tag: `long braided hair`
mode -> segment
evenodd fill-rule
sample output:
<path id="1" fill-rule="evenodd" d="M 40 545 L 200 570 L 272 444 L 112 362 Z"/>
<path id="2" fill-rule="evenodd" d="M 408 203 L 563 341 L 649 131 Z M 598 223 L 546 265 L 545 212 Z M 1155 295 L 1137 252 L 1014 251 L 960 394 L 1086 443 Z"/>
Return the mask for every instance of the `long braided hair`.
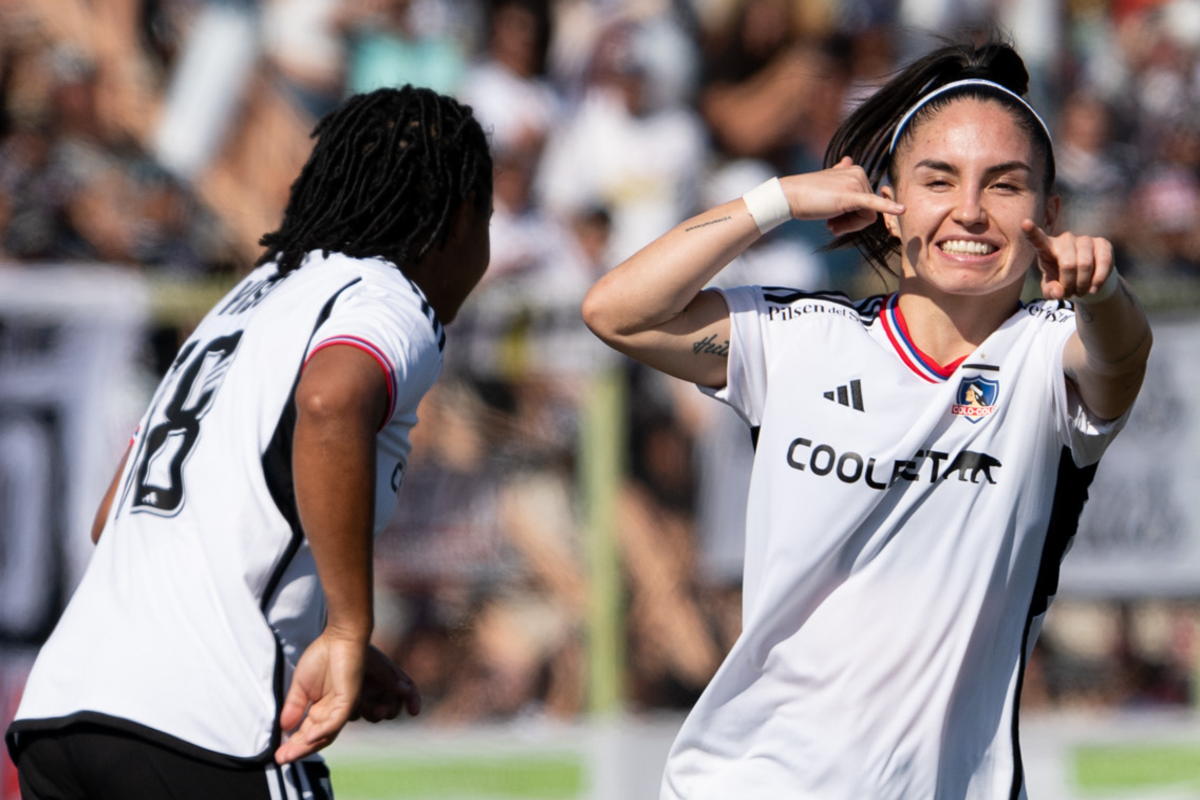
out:
<path id="1" fill-rule="evenodd" d="M 449 234 L 449 220 L 462 202 L 471 201 L 479 211 L 487 211 L 492 201 L 493 162 L 485 134 L 469 107 L 431 90 L 408 85 L 400 89 L 386 88 L 355 96 L 319 121 L 311 136 L 317 140 L 310 157 L 292 185 L 281 227 L 259 239 L 265 250 L 257 262 L 259 266 L 276 260 L 281 275 L 298 268 L 309 251 L 339 252 L 356 257 L 383 257 L 399 267 L 421 261 L 432 248 L 444 245 Z"/>
<path id="2" fill-rule="evenodd" d="M 993 34 L 981 45 L 943 40 L 943 45 L 908 65 L 850 114 L 832 137 L 824 157 L 824 165 L 829 168 L 847 154 L 865 170 L 872 186 L 878 188 L 884 179 L 896 182 L 895 163 L 889 147 L 894 130 L 906 111 L 925 94 L 958 80 L 976 78 L 990 80 L 1021 96 L 1028 91 L 1029 76 L 1023 61 L 1011 45 L 997 34 Z M 983 87 L 973 86 L 954 90 L 932 100 L 917 113 L 902 133 L 897 146 L 897 152 L 912 140 L 913 131 L 923 122 L 956 100 L 971 97 L 998 102 L 1010 110 L 1016 121 L 1028 134 L 1045 167 L 1043 188 L 1048 194 L 1054 182 L 1055 170 L 1051 143 L 1030 110 L 1009 96 Z M 830 250 L 855 245 L 874 269 L 893 274 L 892 259 L 898 252 L 899 242 L 890 235 L 881 216 L 871 225 L 859 231 L 838 237 L 823 249 Z"/>

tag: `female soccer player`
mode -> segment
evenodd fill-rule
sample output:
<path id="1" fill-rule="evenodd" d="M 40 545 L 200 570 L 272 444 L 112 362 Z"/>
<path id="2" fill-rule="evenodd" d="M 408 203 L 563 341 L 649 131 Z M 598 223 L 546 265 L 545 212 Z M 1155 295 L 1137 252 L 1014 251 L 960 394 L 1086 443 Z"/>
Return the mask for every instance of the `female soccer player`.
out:
<path id="1" fill-rule="evenodd" d="M 409 87 L 356 96 L 316 126 L 314 151 L 293 185 L 281 228 L 264 236 L 260 265 L 212 309 L 186 341 L 154 396 L 95 520 L 96 553 L 63 616 L 36 660 L 8 739 L 25 799 L 231 798 L 269 800 L 331 797 L 327 771 L 317 755 L 355 715 L 374 721 L 419 711 L 420 697 L 406 674 L 368 643 L 372 632 L 372 536 L 388 520 L 407 462 L 417 405 L 441 372 L 444 330 L 488 266 L 493 163 L 483 130 L 468 108 L 433 91 Z"/>
<path id="2" fill-rule="evenodd" d="M 1140 387 L 1152 337 L 1133 290 L 1117 275 L 1108 241 L 1052 231 L 1058 212 L 1051 138 L 1043 121 L 1023 98 L 1029 76 L 1010 45 L 943 46 L 905 69 L 852 114 L 833 137 L 822 172 L 783 177 L 682 223 L 596 282 L 583 303 L 584 320 L 609 345 L 671 375 L 696 383 L 743 415 L 757 443 L 748 508 L 742 635 L 683 726 L 668 759 L 663 798 L 1019 798 L 1026 793 L 1018 745 L 1017 705 L 1024 670 L 1099 457 L 1120 427 Z M 703 291 L 710 279 L 768 229 L 789 219 L 824 219 L 840 244 L 856 243 L 873 264 L 898 272 L 899 292 L 854 302 L 841 295 L 765 287 Z M 1044 300 L 1022 305 L 1022 283 L 1033 265 L 1040 269 Z"/>

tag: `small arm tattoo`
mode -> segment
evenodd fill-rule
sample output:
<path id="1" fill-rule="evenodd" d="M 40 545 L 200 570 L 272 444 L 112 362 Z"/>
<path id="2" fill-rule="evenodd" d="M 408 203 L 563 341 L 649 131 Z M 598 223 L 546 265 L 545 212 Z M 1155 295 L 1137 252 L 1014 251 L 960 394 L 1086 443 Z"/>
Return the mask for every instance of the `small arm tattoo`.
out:
<path id="1" fill-rule="evenodd" d="M 727 221 L 732 219 L 732 216 L 726 216 L 724 217 L 699 223 L 685 228 L 685 231 L 692 231 L 701 228 Z"/>
<path id="2" fill-rule="evenodd" d="M 693 352 L 698 355 L 703 354 L 710 354 L 728 358 L 730 342 L 726 339 L 722 344 L 718 344 L 715 335 L 711 335 L 703 339 L 693 343 Z"/>

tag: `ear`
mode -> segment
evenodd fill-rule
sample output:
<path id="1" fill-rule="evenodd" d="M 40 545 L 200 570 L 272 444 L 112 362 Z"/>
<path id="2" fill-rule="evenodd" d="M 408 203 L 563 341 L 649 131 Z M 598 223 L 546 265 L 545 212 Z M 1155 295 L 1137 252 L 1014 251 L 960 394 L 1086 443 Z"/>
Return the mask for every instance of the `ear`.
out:
<path id="1" fill-rule="evenodd" d="M 1061 196 L 1056 193 L 1051 193 L 1046 197 L 1045 214 L 1045 221 L 1043 227 L 1044 230 L 1052 234 L 1058 233 L 1056 227 L 1061 209 Z"/>
<path id="2" fill-rule="evenodd" d="M 900 232 L 899 221 L 897 216 L 884 213 L 881 214 L 886 228 L 891 235 L 897 239 L 901 239 Z M 879 190 L 881 196 L 890 200 L 896 200 L 896 194 L 893 187 L 888 183 L 884 183 Z"/>

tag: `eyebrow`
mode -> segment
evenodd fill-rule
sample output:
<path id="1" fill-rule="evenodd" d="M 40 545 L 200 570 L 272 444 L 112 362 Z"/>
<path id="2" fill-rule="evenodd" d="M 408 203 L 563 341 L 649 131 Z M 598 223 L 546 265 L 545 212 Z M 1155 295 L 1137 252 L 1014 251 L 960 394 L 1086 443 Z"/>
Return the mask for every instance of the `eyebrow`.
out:
<path id="1" fill-rule="evenodd" d="M 986 174 L 994 174 L 1017 170 L 1033 173 L 1032 168 L 1024 162 L 1015 160 L 988 167 L 985 171 Z M 923 159 L 914 166 L 914 170 L 924 167 L 937 171 L 942 171 L 957 175 L 959 171 L 956 167 L 947 162 L 934 159 Z"/>

